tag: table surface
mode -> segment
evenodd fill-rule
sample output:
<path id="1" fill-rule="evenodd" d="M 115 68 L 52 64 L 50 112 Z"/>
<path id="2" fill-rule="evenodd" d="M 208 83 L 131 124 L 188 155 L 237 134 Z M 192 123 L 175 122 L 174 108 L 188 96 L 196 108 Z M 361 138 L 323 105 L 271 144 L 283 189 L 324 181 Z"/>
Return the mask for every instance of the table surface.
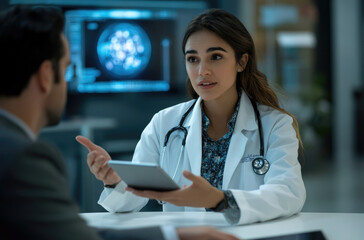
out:
<path id="1" fill-rule="evenodd" d="M 186 226 L 198 226 L 205 225 L 212 226 L 226 232 L 231 233 L 240 238 L 249 239 L 276 236 L 303 232 L 321 230 L 328 240 L 357 239 L 364 239 L 364 213 L 300 213 L 287 218 L 281 218 L 265 222 L 246 225 L 234 226 L 227 223 L 221 213 L 207 212 L 136 212 L 132 213 L 81 213 L 80 215 L 86 220 L 89 225 L 94 227 L 124 229 L 125 228 L 132 228 L 161 225 L 173 225 L 177 227 Z"/>

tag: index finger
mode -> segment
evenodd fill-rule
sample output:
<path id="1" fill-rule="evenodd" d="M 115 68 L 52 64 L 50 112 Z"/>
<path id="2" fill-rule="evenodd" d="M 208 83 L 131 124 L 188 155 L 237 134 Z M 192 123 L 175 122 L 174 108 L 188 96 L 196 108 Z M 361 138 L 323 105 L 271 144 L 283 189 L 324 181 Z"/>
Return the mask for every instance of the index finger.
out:
<path id="1" fill-rule="evenodd" d="M 191 172 L 186 170 L 184 170 L 183 173 L 182 173 L 185 178 L 193 182 L 193 183 L 200 182 L 201 178 L 200 176 L 195 175 Z"/>
<path id="2" fill-rule="evenodd" d="M 79 143 L 86 147 L 89 151 L 90 152 L 97 149 L 98 146 L 91 141 L 87 138 L 82 136 L 77 136 L 76 139 Z"/>

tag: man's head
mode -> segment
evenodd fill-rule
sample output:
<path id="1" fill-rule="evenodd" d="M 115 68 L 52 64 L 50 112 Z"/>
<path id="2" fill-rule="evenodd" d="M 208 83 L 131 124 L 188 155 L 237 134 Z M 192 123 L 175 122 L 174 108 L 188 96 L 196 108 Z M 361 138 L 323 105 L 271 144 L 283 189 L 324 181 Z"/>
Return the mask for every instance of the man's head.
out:
<path id="1" fill-rule="evenodd" d="M 12 99 L 21 98 L 27 91 L 43 96 L 42 102 L 39 106 L 41 113 L 42 125 L 53 125 L 58 123 L 63 111 L 66 99 L 66 86 L 64 75 L 66 69 L 69 63 L 69 54 L 68 43 L 63 34 L 64 22 L 64 16 L 59 10 L 53 7 L 42 7 L 38 6 L 28 7 L 17 6 L 0 14 L 0 71 L 1 75 L 0 80 L 0 100 L 5 98 Z M 32 81 L 37 83 L 32 85 Z"/>

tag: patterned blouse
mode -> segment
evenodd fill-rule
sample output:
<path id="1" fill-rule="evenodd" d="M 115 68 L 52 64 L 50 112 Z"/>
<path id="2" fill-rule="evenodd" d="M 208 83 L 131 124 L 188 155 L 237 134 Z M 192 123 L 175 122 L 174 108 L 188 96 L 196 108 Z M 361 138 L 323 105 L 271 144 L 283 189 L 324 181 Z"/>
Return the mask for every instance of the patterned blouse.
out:
<path id="1" fill-rule="evenodd" d="M 239 110 L 240 100 L 240 95 L 234 112 L 231 118 L 228 123 L 229 131 L 222 137 L 216 141 L 215 141 L 208 136 L 207 131 L 210 122 L 202 107 L 202 155 L 201 176 L 205 178 L 211 185 L 221 190 L 222 189 L 222 185 L 225 162 L 230 142 L 234 129 L 237 116 Z"/>

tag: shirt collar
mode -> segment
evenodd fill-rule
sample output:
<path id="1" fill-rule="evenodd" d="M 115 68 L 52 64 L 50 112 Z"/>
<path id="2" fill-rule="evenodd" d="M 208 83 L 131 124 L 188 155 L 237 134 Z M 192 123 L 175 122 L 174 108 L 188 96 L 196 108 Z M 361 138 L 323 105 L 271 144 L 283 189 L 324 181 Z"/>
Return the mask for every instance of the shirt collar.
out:
<path id="1" fill-rule="evenodd" d="M 24 121 L 23 121 L 14 115 L 9 112 L 5 110 L 0 108 L 0 116 L 2 116 L 12 122 L 16 125 L 21 129 L 22 129 L 27 136 L 33 141 L 35 141 L 37 137 L 36 136 L 28 126 L 28 125 L 25 124 Z"/>

